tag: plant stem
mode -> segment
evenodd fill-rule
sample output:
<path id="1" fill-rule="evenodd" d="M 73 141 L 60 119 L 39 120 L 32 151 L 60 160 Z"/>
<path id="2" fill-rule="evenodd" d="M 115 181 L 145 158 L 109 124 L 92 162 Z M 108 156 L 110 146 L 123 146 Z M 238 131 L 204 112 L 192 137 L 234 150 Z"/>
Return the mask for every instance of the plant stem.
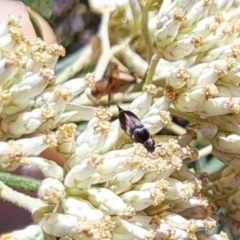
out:
<path id="1" fill-rule="evenodd" d="M 147 72 L 146 80 L 145 81 L 145 85 L 150 84 L 152 84 L 153 78 L 157 64 L 158 64 L 160 57 L 161 56 L 157 53 L 156 53 L 152 56 L 149 68 Z"/>
<path id="2" fill-rule="evenodd" d="M 18 176 L 14 174 L 4 172 L 0 172 L 0 181 L 1 181 L 7 185 L 11 187 L 12 187 L 16 188 L 30 191 L 35 192 L 37 191 L 39 187 L 41 182 L 40 181 L 33 178 L 22 176 Z"/>

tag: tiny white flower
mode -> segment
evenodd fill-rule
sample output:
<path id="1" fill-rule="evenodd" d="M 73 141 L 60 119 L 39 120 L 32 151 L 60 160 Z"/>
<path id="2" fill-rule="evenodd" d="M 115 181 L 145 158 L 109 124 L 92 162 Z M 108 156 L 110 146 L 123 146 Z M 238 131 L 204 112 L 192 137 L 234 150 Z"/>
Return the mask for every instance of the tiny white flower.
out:
<path id="1" fill-rule="evenodd" d="M 60 200 L 64 198 L 65 194 L 66 194 L 64 185 L 59 181 L 55 179 L 51 178 L 45 178 L 42 182 L 38 190 L 38 194 L 39 198 L 51 204 L 57 204 Z"/>
<path id="2" fill-rule="evenodd" d="M 45 238 L 44 233 L 39 225 L 31 225 L 21 230 L 14 231 L 9 234 L 6 234 L 2 236 L 4 240 L 6 236 L 6 239 L 13 240 L 44 240 Z"/>

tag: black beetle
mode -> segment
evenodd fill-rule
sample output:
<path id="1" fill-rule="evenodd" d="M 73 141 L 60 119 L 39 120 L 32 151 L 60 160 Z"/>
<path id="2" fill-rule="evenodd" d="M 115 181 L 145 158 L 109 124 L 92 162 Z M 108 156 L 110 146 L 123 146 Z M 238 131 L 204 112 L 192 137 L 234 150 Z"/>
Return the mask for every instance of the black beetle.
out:
<path id="1" fill-rule="evenodd" d="M 134 113 L 130 111 L 121 109 L 121 108 L 117 105 L 119 112 L 119 119 L 121 128 L 125 131 L 128 136 L 135 142 L 143 144 L 147 151 L 152 153 L 155 149 L 155 141 L 152 139 L 148 130 Z"/>

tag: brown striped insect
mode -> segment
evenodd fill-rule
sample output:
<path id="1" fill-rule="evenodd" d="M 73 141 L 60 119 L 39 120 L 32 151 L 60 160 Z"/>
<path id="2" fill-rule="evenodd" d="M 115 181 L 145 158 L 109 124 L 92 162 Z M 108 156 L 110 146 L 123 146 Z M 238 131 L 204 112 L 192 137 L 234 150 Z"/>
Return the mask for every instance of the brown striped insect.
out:
<path id="1" fill-rule="evenodd" d="M 152 139 L 150 134 L 148 130 L 140 120 L 133 112 L 126 110 L 124 110 L 117 105 L 118 106 L 119 114 L 118 118 L 119 118 L 120 125 L 121 127 L 132 140 L 134 142 L 140 143 L 144 145 L 148 152 L 154 152 L 156 145 L 155 146 L 155 141 Z"/>
<path id="2" fill-rule="evenodd" d="M 95 86 L 88 95 L 88 96 L 91 100 L 97 104 L 99 104 L 100 99 L 104 96 L 108 94 L 108 104 L 110 105 L 111 98 L 114 93 L 127 91 L 130 87 L 137 83 L 137 79 L 135 75 L 132 72 L 128 71 L 120 71 L 117 64 L 113 63 L 110 63 L 105 74 L 103 78 L 98 81 L 97 81 Z"/>

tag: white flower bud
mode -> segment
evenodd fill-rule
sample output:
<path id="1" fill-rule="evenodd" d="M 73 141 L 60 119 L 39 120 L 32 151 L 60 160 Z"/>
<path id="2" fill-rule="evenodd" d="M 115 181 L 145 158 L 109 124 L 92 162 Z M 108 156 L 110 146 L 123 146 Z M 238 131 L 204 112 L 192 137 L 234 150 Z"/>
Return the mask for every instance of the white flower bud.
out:
<path id="1" fill-rule="evenodd" d="M 14 231 L 8 234 L 6 234 L 2 235 L 2 239 L 15 240 L 44 240 L 45 238 L 44 234 L 40 226 L 38 225 L 31 225 L 21 230 Z"/>
<path id="2" fill-rule="evenodd" d="M 166 188 L 164 185 L 164 180 L 159 180 L 159 182 L 150 184 L 151 183 L 144 183 L 141 185 L 147 185 L 147 186 L 151 185 L 149 190 L 131 190 L 122 194 L 121 197 L 124 201 L 125 202 L 132 206 L 133 206 L 136 211 L 140 211 L 143 210 L 152 205 L 158 205 L 165 199 L 164 188 Z"/>
<path id="3" fill-rule="evenodd" d="M 70 215 L 55 213 L 53 213 L 49 216 L 43 217 L 40 222 L 40 224 L 44 232 L 45 232 L 48 234 L 58 237 L 60 237 L 73 234 L 78 234 L 77 224 L 78 222 L 78 218 L 74 216 Z"/>
<path id="4" fill-rule="evenodd" d="M 183 240 L 187 240 L 189 239 L 189 235 L 188 235 L 187 231 L 183 230 L 179 228 L 174 228 L 170 225 L 165 223 L 165 222 L 161 220 L 161 223 L 159 228 L 157 228 L 156 233 L 156 239 L 160 239 L 166 237 L 166 234 L 170 239 L 175 240 L 179 240 L 179 239 Z"/>
<path id="5" fill-rule="evenodd" d="M 169 44 L 166 48 L 163 49 L 163 55 L 166 60 L 171 61 L 177 61 L 191 54 L 197 47 L 201 46 L 202 42 L 202 37 L 197 35 L 192 35 L 194 36 L 186 36 L 183 38 L 178 40 L 177 38 L 173 43 Z"/>
<path id="6" fill-rule="evenodd" d="M 217 134 L 218 130 L 218 126 L 215 124 L 207 122 L 201 122 L 200 125 L 200 129 L 203 135 L 207 138 L 212 138 Z"/>
<path id="7" fill-rule="evenodd" d="M 51 204 L 56 204 L 62 199 L 63 199 L 66 193 L 65 192 L 65 188 L 61 182 L 55 179 L 49 178 L 47 178 L 43 180 L 39 188 L 38 193 L 38 197 L 42 200 L 47 202 Z"/>
<path id="8" fill-rule="evenodd" d="M 93 206 L 94 206 L 105 213 L 111 215 L 119 215 L 126 218 L 130 218 L 135 215 L 134 209 L 129 206 L 117 195 L 110 190 L 105 188 L 90 188 L 87 192 L 87 194 L 86 199 L 91 202 Z"/>
<path id="9" fill-rule="evenodd" d="M 3 130 L 7 137 L 12 137 L 14 138 L 22 136 L 24 134 L 32 133 L 33 132 L 41 125 L 43 121 L 42 114 L 42 109 L 35 109 L 30 112 L 25 112 L 4 118 L 1 124 L 1 126 Z"/>
<path id="10" fill-rule="evenodd" d="M 156 234 L 155 235 L 154 231 L 148 231 L 143 228 L 124 220 L 120 219 L 119 218 L 117 227 L 113 230 L 112 235 L 114 240 L 131 239 L 135 239 L 142 240 L 149 239 L 153 240 L 154 239 Z"/>
<path id="11" fill-rule="evenodd" d="M 33 99 L 43 91 L 49 83 L 52 83 L 54 79 L 53 72 L 51 69 L 42 68 L 39 73 L 32 75 L 24 77 L 20 83 L 14 85 L 14 86 L 10 88 L 11 96 L 11 100 L 5 107 L 3 113 L 7 115 L 12 115 L 23 110 L 24 109 L 33 105 Z"/>
<path id="12" fill-rule="evenodd" d="M 64 112 L 61 116 L 61 122 L 65 123 L 68 122 L 72 123 L 73 122 L 85 121 L 89 121 L 94 117 L 94 113 L 96 110 L 95 108 L 86 106 L 83 106 L 77 103 L 70 102 L 67 104 L 66 111 L 72 111 L 70 112 Z M 66 114 L 66 116 L 73 111 L 74 113 L 73 115 L 69 117 L 65 117 Z"/>
<path id="13" fill-rule="evenodd" d="M 95 113 L 95 117 L 89 121 L 85 131 L 79 135 L 76 141 L 77 143 L 77 147 L 74 155 L 68 161 L 69 166 L 71 167 L 76 165 L 80 163 L 87 155 L 93 151 L 97 151 L 101 149 L 105 144 L 108 134 L 109 133 L 111 129 L 111 125 L 109 121 L 111 117 L 111 113 L 107 111 L 103 107 L 99 107 L 96 111 Z"/>
<path id="14" fill-rule="evenodd" d="M 130 104 L 129 109 L 131 111 L 136 114 L 139 118 L 142 118 L 147 112 L 150 106 L 152 101 L 152 97 L 149 93 L 145 92 L 144 92 Z"/>
<path id="15" fill-rule="evenodd" d="M 76 190 L 83 189 L 89 189 L 92 183 L 92 176 L 95 172 L 96 171 L 95 169 L 96 167 L 90 158 L 86 158 L 79 164 L 71 168 L 71 169 L 67 174 L 64 181 L 64 185 L 68 188 L 76 188 Z"/>
<path id="16" fill-rule="evenodd" d="M 119 122 L 119 120 L 116 120 L 111 123 L 110 131 L 107 136 L 106 141 L 104 145 L 101 150 L 104 153 L 110 150 L 112 150 L 115 145 L 119 139 L 120 135 L 121 137 L 122 132 Z"/>
<path id="17" fill-rule="evenodd" d="M 108 187 L 114 192 L 119 195 L 120 194 L 129 190 L 133 184 L 137 182 L 141 179 L 145 172 L 140 169 L 134 169 L 132 170 L 127 170 L 123 172 L 118 173 L 114 176 L 112 180 L 110 179 L 108 182 Z"/>
<path id="18" fill-rule="evenodd" d="M 196 25 L 199 21 L 200 20 L 204 17 L 206 13 L 214 2 L 209 1 L 207 4 L 205 0 L 201 0 L 199 1 L 195 1 L 194 4 L 189 10 L 186 14 L 186 20 L 183 22 L 181 27 L 184 28 L 188 28 L 192 29 L 192 26 Z"/>
<path id="19" fill-rule="evenodd" d="M 176 67 L 176 69 L 172 71 L 166 77 L 166 81 L 165 79 L 166 84 L 170 86 L 175 89 L 179 89 L 185 86 L 186 83 L 191 76 L 187 69 L 177 69 Z"/>
<path id="20" fill-rule="evenodd" d="M 192 231 L 195 230 L 195 232 L 200 231 L 206 230 L 210 230 L 211 228 L 215 227 L 216 223 L 216 221 L 210 218 L 205 219 L 189 220 L 177 214 L 173 213 L 169 213 L 169 214 L 164 216 L 164 219 L 168 224 L 184 230 L 190 230 L 192 227 Z"/>
<path id="21" fill-rule="evenodd" d="M 35 166 L 40 169 L 45 177 L 53 178 L 61 181 L 63 180 L 64 172 L 63 168 L 58 165 L 58 164 L 51 160 L 49 160 L 39 157 L 25 157 L 21 159 L 21 164 L 24 165 L 31 165 Z"/>
<path id="22" fill-rule="evenodd" d="M 71 94 L 71 96 L 69 100 L 73 99 L 76 96 L 83 92 L 85 89 L 86 88 L 84 78 L 75 78 L 77 79 L 72 79 L 66 82 L 61 85 L 62 87 L 67 89 Z"/>
<path id="23" fill-rule="evenodd" d="M 76 147 L 75 136 L 74 137 L 75 130 L 77 126 L 74 124 L 64 124 L 58 128 L 58 130 L 56 134 L 57 135 L 58 147 L 57 146 L 58 153 L 66 159 L 68 159 L 75 151 Z"/>
<path id="24" fill-rule="evenodd" d="M 222 131 L 219 131 L 217 135 L 213 138 L 211 142 L 212 142 L 213 147 L 214 147 L 221 151 L 232 153 L 240 153 L 239 149 L 240 139 L 240 135 Z"/>
<path id="25" fill-rule="evenodd" d="M 163 128 L 168 126 L 171 125 L 172 118 L 171 117 L 169 112 L 164 110 L 163 110 L 154 116 L 144 117 L 142 120 L 142 122 L 147 129 L 148 129 L 151 134 L 154 134 L 158 132 Z"/>
<path id="26" fill-rule="evenodd" d="M 97 181 L 93 181 L 94 184 L 108 181 L 114 178 L 114 177 L 117 173 L 124 172 L 129 170 L 129 166 L 126 164 L 129 157 L 134 152 L 134 148 L 127 148 L 129 149 L 124 149 L 113 151 L 111 151 L 105 154 L 104 157 L 101 162 L 97 165 L 96 170 L 96 171 L 99 175 L 99 177 L 95 176 Z"/>
<path id="27" fill-rule="evenodd" d="M 76 217 L 81 218 L 83 217 L 91 221 L 99 221 L 103 218 L 104 214 L 103 212 L 98 209 L 93 207 L 91 203 L 83 199 L 79 198 L 75 199 L 76 198 L 68 198 L 64 200 L 63 199 L 62 205 L 65 213 L 72 215 Z"/>
<path id="28" fill-rule="evenodd" d="M 158 49 L 162 49 L 169 45 L 169 44 L 173 42 L 178 33 L 181 23 L 181 19 L 178 20 L 177 18 L 173 17 L 174 18 L 170 19 L 164 23 L 164 24 L 156 33 L 156 42 Z M 157 24 L 160 26 L 160 23 Z M 184 19 L 184 15 L 183 13 L 183 17 Z"/>
<path id="29" fill-rule="evenodd" d="M 54 133 L 50 133 L 48 134 L 35 136 L 30 138 L 23 138 L 15 141 L 15 143 L 23 147 L 23 152 L 26 153 L 26 156 L 38 156 L 38 155 L 49 147 L 53 147 L 56 146 L 56 138 Z"/>

